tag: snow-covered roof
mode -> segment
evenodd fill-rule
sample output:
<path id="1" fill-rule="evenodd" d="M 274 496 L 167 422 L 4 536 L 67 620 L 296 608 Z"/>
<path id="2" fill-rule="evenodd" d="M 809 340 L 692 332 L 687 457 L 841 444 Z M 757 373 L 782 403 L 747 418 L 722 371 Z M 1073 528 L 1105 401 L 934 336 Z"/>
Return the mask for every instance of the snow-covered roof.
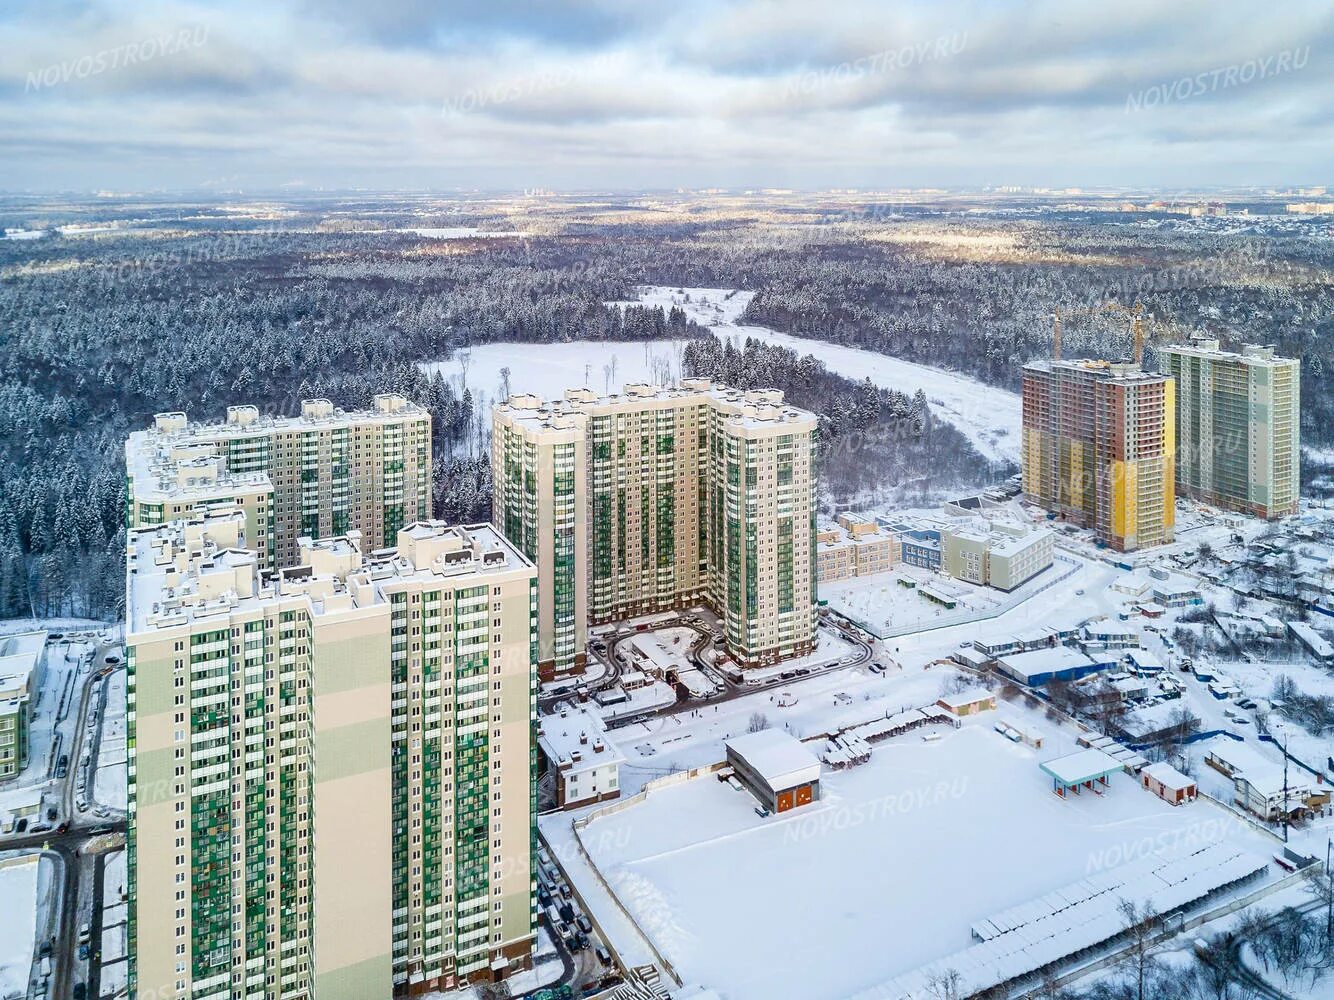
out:
<path id="1" fill-rule="evenodd" d="M 1088 748 L 1041 763 L 1041 769 L 1065 785 L 1075 785 L 1122 770 L 1123 764 L 1101 749 Z"/>
<path id="2" fill-rule="evenodd" d="M 557 714 L 543 717 L 539 720 L 539 743 L 544 753 L 552 763 L 574 772 L 619 765 L 626 760 L 615 744 L 608 738 L 602 718 L 589 710 L 566 708 Z"/>
<path id="3" fill-rule="evenodd" d="M 1004 655 L 998 658 L 998 662 L 1012 674 L 1026 677 L 1069 669 L 1087 667 L 1093 664 L 1093 660 L 1082 652 L 1067 646 L 1056 646 Z"/>
<path id="4" fill-rule="evenodd" d="M 1334 647 L 1310 626 L 1302 622 L 1293 621 L 1288 623 L 1289 628 L 1298 639 L 1308 646 L 1315 655 L 1321 658 L 1329 658 L 1334 657 Z"/>
<path id="5" fill-rule="evenodd" d="M 724 741 L 728 751 L 741 759 L 775 791 L 781 790 L 818 779 L 821 765 L 809 748 L 783 730 L 766 729 L 758 732 L 750 733 Z"/>
<path id="6" fill-rule="evenodd" d="M 956 709 L 977 703 L 981 701 L 994 698 L 994 693 L 984 687 L 972 687 L 961 692 L 941 696 L 938 700 L 947 707 Z"/>
<path id="7" fill-rule="evenodd" d="M 1173 790 L 1180 790 L 1188 788 L 1195 784 L 1194 780 L 1166 762 L 1158 762 L 1145 767 L 1141 773 L 1148 775 L 1156 780 L 1166 787 Z"/>
<path id="8" fill-rule="evenodd" d="M 14 698 L 26 693 L 32 673 L 38 664 L 44 651 L 47 635 L 46 631 L 35 631 L 0 637 L 0 692 L 9 692 Z"/>

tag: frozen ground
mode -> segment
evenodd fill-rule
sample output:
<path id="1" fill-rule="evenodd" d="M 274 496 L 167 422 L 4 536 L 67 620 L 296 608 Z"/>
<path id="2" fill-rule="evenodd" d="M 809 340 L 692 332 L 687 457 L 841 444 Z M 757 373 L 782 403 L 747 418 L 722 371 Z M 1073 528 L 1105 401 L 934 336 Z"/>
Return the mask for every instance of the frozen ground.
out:
<path id="1" fill-rule="evenodd" d="M 751 796 L 708 778 L 650 793 L 647 801 L 589 825 L 585 837 L 594 860 L 649 936 L 684 977 L 708 984 L 730 1000 L 794 995 L 814 1000 L 847 996 L 972 943 L 970 923 L 1148 851 L 1227 839 L 1262 854 L 1272 853 L 1272 842 L 1206 801 L 1174 809 L 1117 774 L 1106 795 L 1058 799 L 1037 764 L 1059 752 L 1060 738 L 1039 753 L 1010 743 L 991 730 L 991 714 L 931 745 L 910 738 L 880 746 L 867 766 L 823 774 L 821 802 L 780 817 L 757 818 Z M 726 886 L 727 906 L 718 906 L 719 886 Z"/>
<path id="2" fill-rule="evenodd" d="M 736 323 L 754 293 L 729 289 L 681 289 L 650 285 L 634 301 L 611 305 L 679 305 L 694 319 L 721 337 L 752 337 L 820 358 L 832 372 L 859 381 L 868 376 L 878 385 L 910 394 L 922 387 L 936 416 L 956 426 L 983 456 L 992 461 L 1018 462 L 1021 439 L 1020 403 L 1018 394 L 984 385 L 970 377 L 860 349 L 779 333 L 764 327 Z M 567 388 L 586 385 L 601 392 L 632 382 L 654 382 L 655 370 L 665 365 L 673 380 L 680 377 L 680 344 L 669 341 L 631 342 L 576 341 L 559 344 L 489 344 L 469 349 L 466 383 L 476 398 L 483 394 L 488 404 L 501 398 L 501 368 L 509 367 L 511 391 L 536 393 L 546 398 L 559 398 Z M 428 372 L 438 369 L 461 390 L 464 383 L 462 363 L 457 353 L 448 360 L 424 364 Z M 614 377 L 603 370 L 615 360 Z"/>
<path id="3" fill-rule="evenodd" d="M 35 946 L 36 926 L 38 902 L 39 862 L 37 855 L 27 855 L 32 859 L 25 863 L 10 863 L 0 866 L 0 997 L 23 997 L 27 992 Z M 11 861 L 15 856 L 11 855 L 4 861 Z"/>

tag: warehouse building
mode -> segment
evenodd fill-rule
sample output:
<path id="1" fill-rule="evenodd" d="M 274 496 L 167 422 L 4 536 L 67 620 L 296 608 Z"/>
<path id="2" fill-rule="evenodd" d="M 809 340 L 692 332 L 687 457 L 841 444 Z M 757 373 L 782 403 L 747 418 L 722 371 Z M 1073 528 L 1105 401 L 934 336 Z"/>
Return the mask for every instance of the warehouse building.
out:
<path id="1" fill-rule="evenodd" d="M 1096 659 L 1079 650 L 1066 646 L 1056 646 L 1001 656 L 997 660 L 998 668 L 1008 676 L 1019 682 L 1029 686 L 1042 686 L 1054 680 L 1071 681 L 1115 666 L 1117 661 L 1104 658 Z"/>
<path id="2" fill-rule="evenodd" d="M 765 808 L 776 814 L 819 800 L 820 763 L 813 753 L 793 736 L 781 730 L 767 729 L 726 740 L 727 763 L 741 782 L 751 791 Z"/>
<path id="3" fill-rule="evenodd" d="M 942 696 L 935 703 L 953 715 L 960 718 L 996 709 L 996 695 L 985 688 L 971 688 L 964 691 Z"/>

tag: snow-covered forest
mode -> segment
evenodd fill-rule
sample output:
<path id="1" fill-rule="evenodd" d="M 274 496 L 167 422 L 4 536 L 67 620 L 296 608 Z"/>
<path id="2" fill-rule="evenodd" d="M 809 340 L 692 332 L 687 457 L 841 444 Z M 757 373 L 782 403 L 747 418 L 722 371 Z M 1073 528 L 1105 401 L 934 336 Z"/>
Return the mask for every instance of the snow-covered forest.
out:
<path id="1" fill-rule="evenodd" d="M 237 210 L 223 205 L 13 200 L 0 204 L 0 316 L 0 615 L 115 615 L 123 588 L 124 437 L 159 410 L 184 409 L 197 419 L 219 418 L 227 404 L 249 401 L 272 413 L 293 413 L 303 397 L 327 396 L 343 407 L 362 406 L 374 392 L 396 390 L 427 402 L 436 419 L 436 514 L 451 519 L 486 517 L 491 492 L 483 437 L 487 415 L 472 396 L 496 391 L 426 376 L 418 365 L 476 343 L 689 339 L 689 367 L 742 385 L 775 384 L 822 416 L 827 497 L 845 503 L 890 481 L 938 488 L 975 477 L 977 456 L 953 427 L 931 420 L 921 399 L 847 381 L 776 347 L 727 351 L 677 309 L 608 308 L 646 284 L 752 288 L 748 319 L 784 330 L 965 371 L 993 384 L 1017 387 L 1019 366 L 1049 349 L 1052 309 L 1087 310 L 1109 299 L 1144 302 L 1153 339 L 1198 330 L 1237 340 L 1269 342 L 1303 359 L 1304 437 L 1316 449 L 1334 444 L 1334 397 L 1323 384 L 1334 303 L 1330 241 L 1318 226 L 1270 232 L 1258 224 L 1239 234 L 1029 212 L 967 219 L 954 212 L 854 213 L 733 203 L 722 209 L 587 199 L 457 203 L 403 199 L 296 201 Z M 1090 313 L 1066 326 L 1067 354 L 1128 351 L 1124 316 Z M 492 238 L 423 236 L 430 226 L 479 227 L 514 235 Z"/>

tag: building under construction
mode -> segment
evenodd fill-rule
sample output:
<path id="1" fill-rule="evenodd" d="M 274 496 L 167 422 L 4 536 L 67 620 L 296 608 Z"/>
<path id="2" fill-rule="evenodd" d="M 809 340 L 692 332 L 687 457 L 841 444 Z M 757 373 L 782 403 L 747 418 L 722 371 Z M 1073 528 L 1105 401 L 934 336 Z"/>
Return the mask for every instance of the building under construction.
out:
<path id="1" fill-rule="evenodd" d="M 1095 530 L 1098 541 L 1118 550 L 1126 551 L 1172 541 L 1174 532 L 1175 482 L 1175 385 L 1171 376 L 1144 372 L 1138 364 L 1088 360 L 1051 360 L 1026 365 L 1023 375 L 1023 488 L 1026 496 L 1066 520 Z"/>

